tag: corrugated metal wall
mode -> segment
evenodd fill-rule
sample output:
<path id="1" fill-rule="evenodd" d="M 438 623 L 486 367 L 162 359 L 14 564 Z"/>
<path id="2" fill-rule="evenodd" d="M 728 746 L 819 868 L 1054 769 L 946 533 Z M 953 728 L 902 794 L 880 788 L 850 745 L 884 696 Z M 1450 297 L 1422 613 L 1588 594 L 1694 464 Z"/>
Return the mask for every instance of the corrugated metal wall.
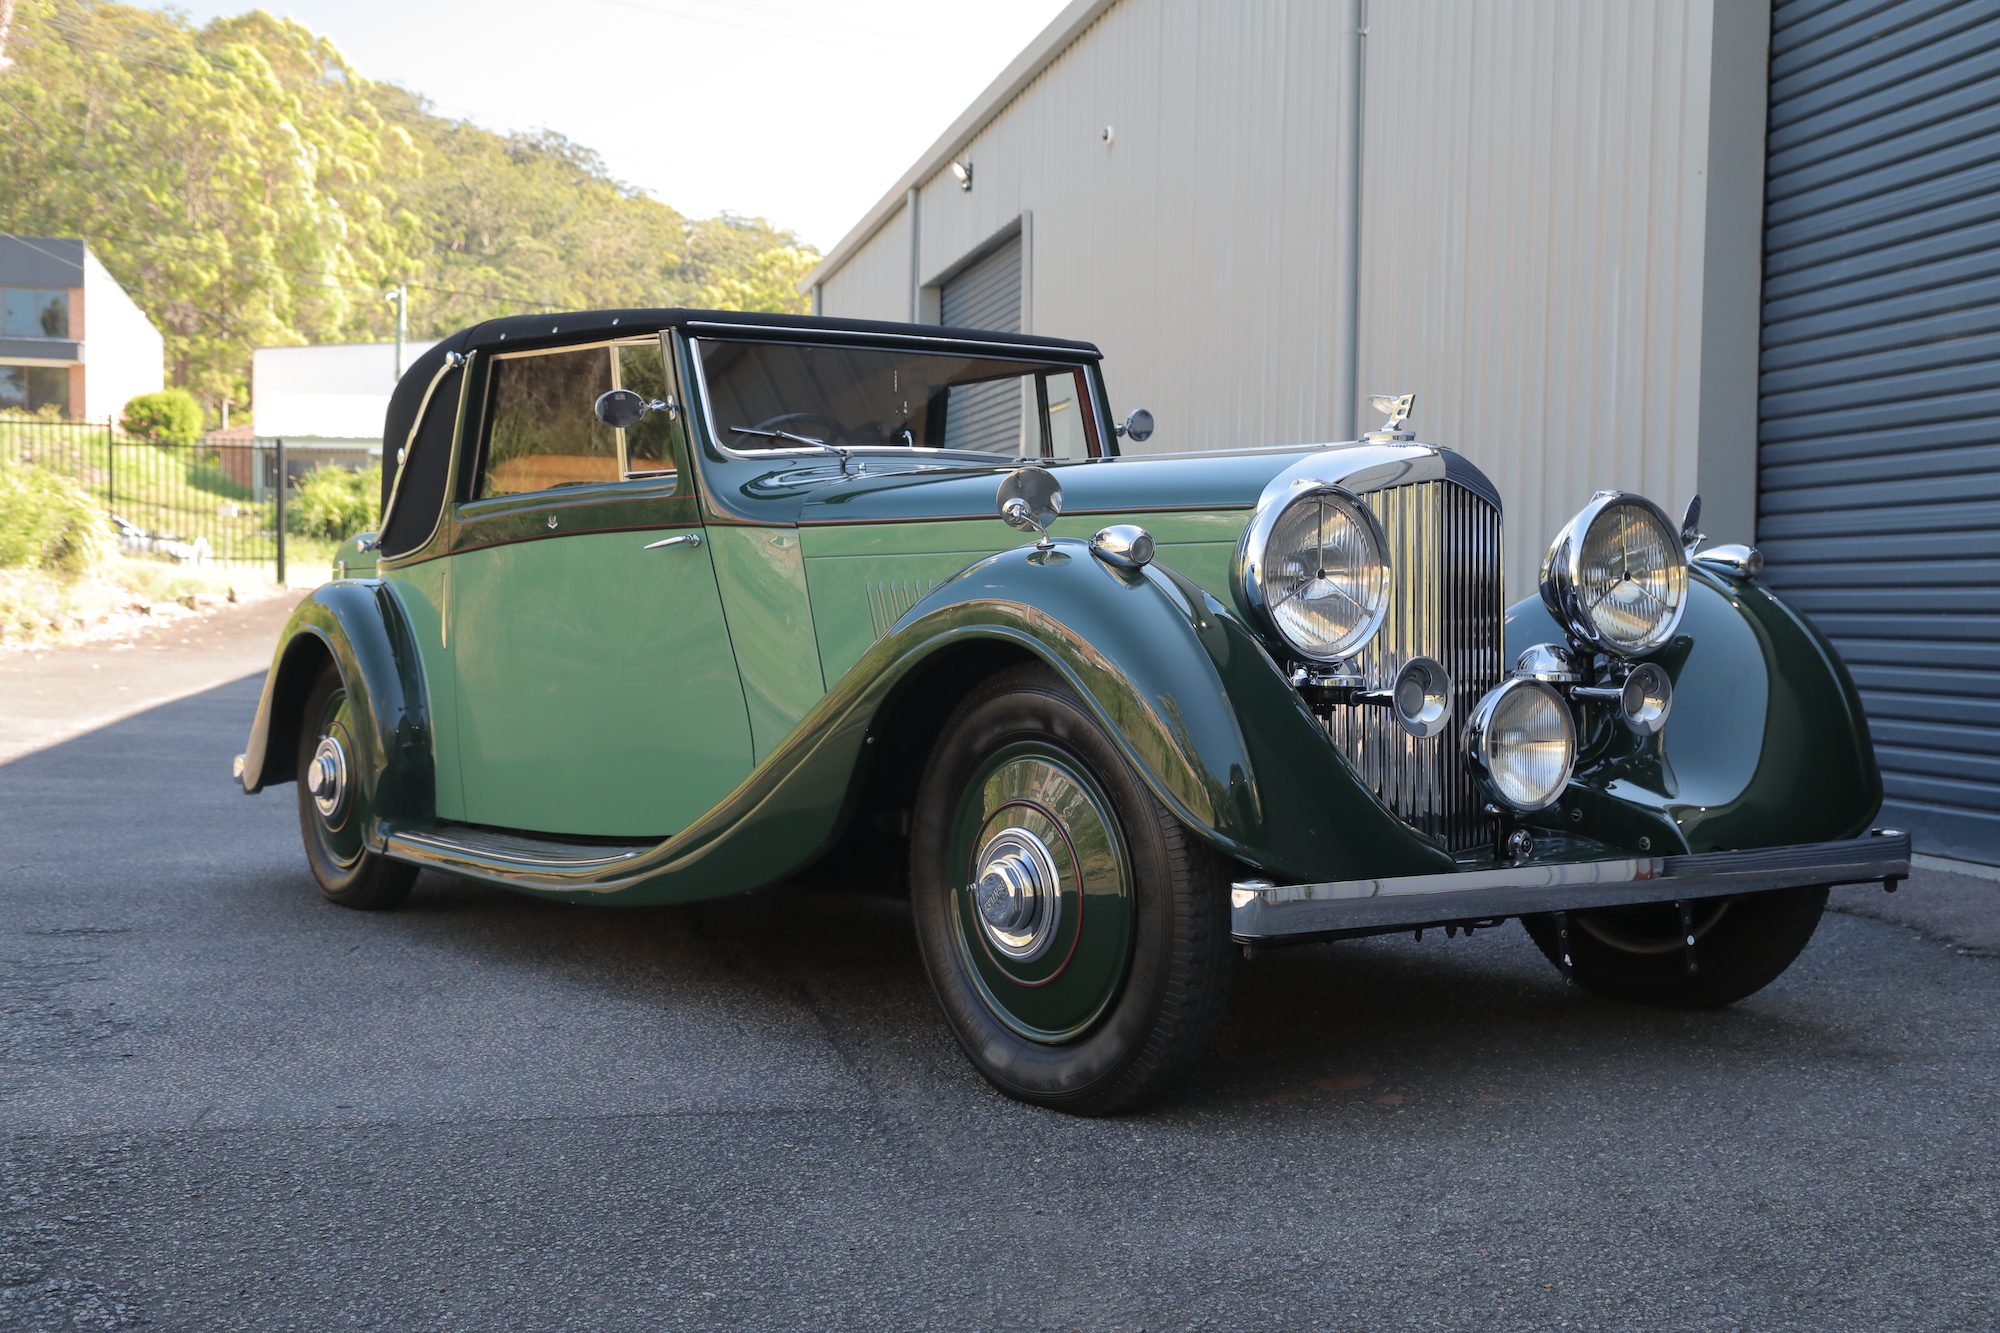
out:
<path id="1" fill-rule="evenodd" d="M 1342 55 L 1354 40 L 1350 6 L 1325 0 L 1121 0 L 1103 14 L 958 153 L 975 167 L 970 193 L 942 168 L 921 188 L 919 272 L 929 282 L 1027 215 L 1030 331 L 1091 339 L 1103 347 L 1115 411 L 1151 406 L 1161 423 L 1148 452 L 1351 438 L 1358 425 L 1338 409 L 1341 370 L 1357 359 L 1361 392 L 1416 391 L 1419 436 L 1458 448 L 1493 475 L 1507 505 L 1509 595 L 1531 595 L 1541 554 L 1557 527 L 1601 486 L 1635 489 L 1676 510 L 1711 476 L 1709 531 L 1722 540 L 1751 540 L 1755 515 L 1757 278 L 1761 169 L 1764 0 L 1367 0 L 1359 350 L 1351 351 L 1340 247 L 1343 163 L 1353 150 L 1355 97 Z M 894 219 L 826 282 L 825 312 L 870 314 L 909 292 L 906 236 Z M 1717 275 L 1740 268 L 1739 293 L 1735 341 L 1718 338 Z M 1732 223 L 1718 141 L 1751 164 Z M 1726 86 L 1737 123 L 1711 127 L 1711 105 Z M 862 297 L 852 271 L 864 264 L 889 286 Z M 1740 52 L 1749 76 L 1715 72 Z M 1723 232 L 1736 267 L 1716 264 Z"/>
<path id="2" fill-rule="evenodd" d="M 1779 0 L 1774 12 L 1769 144 L 1759 542 L 1769 561 L 1767 578 L 1834 638 L 1864 694 L 1890 799 L 1884 820 L 1911 827 L 1923 852 L 2000 863 L 2000 12 L 1991 4 L 1929 0 Z"/>
<path id="3" fill-rule="evenodd" d="M 1342 352 L 1332 227 L 1333 177 L 1348 94 L 1337 63 L 1343 5 L 1317 0 L 1124 0 L 1051 64 L 960 155 L 974 164 L 974 189 L 967 193 L 944 171 L 924 184 L 921 207 L 921 270 L 928 283 L 1032 210 L 1030 331 L 1093 340 L 1107 350 L 1106 375 L 1117 413 L 1147 405 L 1160 423 L 1148 448 L 1159 452 L 1340 438 L 1349 428 L 1335 421 L 1329 369 Z M 851 313 L 829 285 L 824 310 Z"/>
<path id="4" fill-rule="evenodd" d="M 910 221 L 906 207 L 886 222 L 866 246 L 862 247 L 848 262 L 824 281 L 821 293 L 821 312 L 850 318 L 906 321 L 912 318 L 910 295 Z"/>
<path id="5" fill-rule="evenodd" d="M 1599 488 L 1635 489 L 1676 512 L 1696 490 L 1704 218 L 1699 180 L 1707 148 L 1708 6 L 1680 0 L 1503 0 L 1378 0 L 1370 5 L 1364 161 L 1361 391 L 1416 392 L 1419 437 L 1452 445 L 1490 474 L 1505 501 L 1509 600 L 1532 594 L 1541 558 L 1557 528 Z"/>

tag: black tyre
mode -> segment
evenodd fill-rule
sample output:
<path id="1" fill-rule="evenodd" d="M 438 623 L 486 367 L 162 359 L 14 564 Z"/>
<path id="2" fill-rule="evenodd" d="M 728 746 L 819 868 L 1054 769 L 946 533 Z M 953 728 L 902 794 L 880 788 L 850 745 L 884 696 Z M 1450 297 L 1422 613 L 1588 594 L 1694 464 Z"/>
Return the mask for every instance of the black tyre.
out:
<path id="1" fill-rule="evenodd" d="M 930 755 L 915 808 L 911 844 L 912 907 L 925 968 L 953 1033 L 981 1074 L 1010 1097 L 1078 1114 L 1101 1115 L 1129 1109 L 1158 1093 L 1202 1048 L 1216 1028 L 1234 972 L 1225 865 L 1152 797 L 1074 693 L 1051 670 L 1029 665 L 1001 673 L 977 688 L 951 715 Z"/>
<path id="2" fill-rule="evenodd" d="M 1601 997 L 1682 1009 L 1718 1008 L 1745 998 L 1772 982 L 1798 957 L 1814 933 L 1829 895 L 1826 885 L 1715 899 L 1692 900 L 1688 905 L 1694 943 L 1692 972 L 1680 904 L 1670 902 L 1568 914 L 1569 973 L 1580 987 Z M 1530 936 L 1553 964 L 1562 969 L 1563 949 L 1554 915 L 1521 918 Z"/>
<path id="3" fill-rule="evenodd" d="M 306 856 L 315 879 L 329 901 L 351 908 L 373 910 L 394 907 L 408 895 L 418 869 L 366 849 L 361 835 L 366 812 L 361 809 L 353 765 L 356 753 L 348 695 L 337 667 L 329 661 L 309 694 L 301 720 L 296 772 L 299 817 Z"/>

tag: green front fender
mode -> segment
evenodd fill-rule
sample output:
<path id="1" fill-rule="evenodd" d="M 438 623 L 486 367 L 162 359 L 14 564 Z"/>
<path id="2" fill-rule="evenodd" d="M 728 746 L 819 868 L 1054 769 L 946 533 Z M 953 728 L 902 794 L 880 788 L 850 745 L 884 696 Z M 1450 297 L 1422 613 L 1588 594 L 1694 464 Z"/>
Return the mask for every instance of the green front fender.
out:
<path id="1" fill-rule="evenodd" d="M 1696 564 L 1691 567 L 1687 608 L 1675 639 L 1649 657 L 1668 671 L 1676 690 L 1664 732 L 1642 741 L 1595 708 L 1572 782 L 1558 806 L 1531 821 L 1584 834 L 1624 849 L 1672 853 L 1743 849 L 1845 839 L 1865 833 L 1880 811 L 1883 788 L 1859 694 L 1837 652 L 1810 621 L 1763 586 Z M 1564 639 L 1538 598 L 1517 604 L 1508 613 L 1506 649 L 1510 660 L 1531 643 Z"/>
<path id="2" fill-rule="evenodd" d="M 328 659 L 336 664 L 351 699 L 356 753 L 349 758 L 362 808 L 372 811 L 375 819 L 363 833 L 370 849 L 380 850 L 379 820 L 428 819 L 434 810 L 433 760 L 425 691 L 414 640 L 401 607 L 388 585 L 380 580 L 353 580 L 324 584 L 306 597 L 288 619 L 266 680 L 245 753 L 242 784 L 252 794 L 268 785 L 293 781 L 301 712 L 315 680 Z"/>
<path id="3" fill-rule="evenodd" d="M 1157 797 L 1197 834 L 1225 854 L 1274 875 L 1312 881 L 1428 873 L 1452 868 L 1452 858 L 1396 819 L 1341 761 L 1322 728 L 1240 620 L 1196 585 L 1157 564 L 1137 574 L 1113 570 L 1077 541 L 1059 541 L 1050 553 L 1023 547 L 980 560 L 935 589 L 868 650 L 741 785 L 699 822 L 638 858 L 573 871 L 455 868 L 521 889 L 579 900 L 639 903 L 683 902 L 745 890 L 794 872 L 832 844 L 854 813 L 868 747 L 914 682 L 945 653 L 985 644 L 1038 658 L 1067 678 Z"/>

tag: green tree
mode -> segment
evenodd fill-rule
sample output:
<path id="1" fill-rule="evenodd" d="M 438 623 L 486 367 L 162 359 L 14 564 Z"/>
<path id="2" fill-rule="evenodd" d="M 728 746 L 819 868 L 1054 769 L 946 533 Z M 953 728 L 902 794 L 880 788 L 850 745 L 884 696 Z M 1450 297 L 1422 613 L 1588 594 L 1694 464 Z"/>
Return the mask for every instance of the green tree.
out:
<path id="1" fill-rule="evenodd" d="M 82 235 L 167 337 L 170 377 L 214 410 L 222 397 L 245 400 L 251 348 L 391 336 L 393 317 L 380 292 L 400 281 L 410 284 L 412 334 L 435 337 L 479 319 L 543 309 L 665 304 L 801 311 L 806 303 L 792 284 L 819 256 L 765 220 L 729 216 L 697 222 L 611 177 L 596 154 L 553 133 L 504 135 L 435 115 L 419 94 L 362 78 L 324 37 L 260 11 L 193 27 L 184 17 L 95 0 L 19 0 L 0 83 L 0 226 L 16 234 Z"/>

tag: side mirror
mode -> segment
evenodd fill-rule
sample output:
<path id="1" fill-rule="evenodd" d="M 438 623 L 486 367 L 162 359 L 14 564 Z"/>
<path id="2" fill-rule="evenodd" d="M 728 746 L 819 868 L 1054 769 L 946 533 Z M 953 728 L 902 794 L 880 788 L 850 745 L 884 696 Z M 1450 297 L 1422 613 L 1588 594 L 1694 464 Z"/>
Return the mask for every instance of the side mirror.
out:
<path id="1" fill-rule="evenodd" d="M 1154 433 L 1155 425 L 1153 414 L 1148 409 L 1140 408 L 1130 412 L 1124 422 L 1115 427 L 1115 434 L 1122 437 L 1128 437 L 1137 442 L 1144 442 Z"/>
<path id="2" fill-rule="evenodd" d="M 638 425 L 652 411 L 674 411 L 671 401 L 649 400 L 637 392 L 625 389 L 614 389 L 599 396 L 595 401 L 595 414 L 602 423 L 615 429 L 628 429 Z"/>
<path id="3" fill-rule="evenodd" d="M 1062 510 L 1062 495 L 1056 478 L 1042 467 L 1030 466 L 1011 471 L 1001 482 L 996 495 L 999 514 L 1008 525 L 1022 531 L 1032 531 L 1039 534 L 1038 547 L 1048 549 L 1054 546 L 1046 531 Z"/>

